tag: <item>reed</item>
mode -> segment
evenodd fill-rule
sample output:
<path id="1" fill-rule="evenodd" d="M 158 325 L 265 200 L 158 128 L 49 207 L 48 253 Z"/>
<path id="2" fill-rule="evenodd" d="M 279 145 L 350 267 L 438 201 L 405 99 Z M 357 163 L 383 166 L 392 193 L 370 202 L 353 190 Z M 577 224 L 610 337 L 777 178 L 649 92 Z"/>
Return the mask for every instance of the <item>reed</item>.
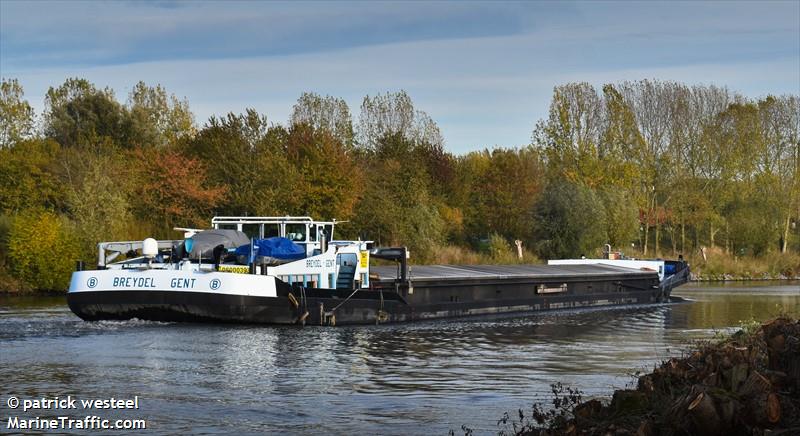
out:
<path id="1" fill-rule="evenodd" d="M 478 265 L 485 264 L 490 265 L 513 264 L 538 264 L 543 262 L 532 253 L 524 249 L 522 258 L 520 260 L 515 247 L 490 244 L 489 248 L 480 251 L 456 245 L 449 245 L 439 246 L 435 249 L 432 257 L 425 262 L 414 262 L 417 263 L 426 263 L 442 265 Z"/>
<path id="2" fill-rule="evenodd" d="M 756 257 L 741 257 L 730 254 L 718 249 L 706 250 L 705 259 L 700 253 L 691 255 L 688 259 L 691 265 L 695 280 L 761 280 L 788 279 L 800 277 L 800 254 L 790 253 L 770 253 Z"/>

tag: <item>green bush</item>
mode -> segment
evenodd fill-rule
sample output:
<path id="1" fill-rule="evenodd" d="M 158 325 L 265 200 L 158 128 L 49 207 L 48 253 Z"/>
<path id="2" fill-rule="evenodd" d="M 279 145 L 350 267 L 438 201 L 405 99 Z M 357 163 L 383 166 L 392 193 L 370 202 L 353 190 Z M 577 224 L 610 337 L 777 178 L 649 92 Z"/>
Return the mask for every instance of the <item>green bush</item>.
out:
<path id="1" fill-rule="evenodd" d="M 516 246 L 514 247 L 501 235 L 497 233 L 493 233 L 489 235 L 487 247 L 491 263 L 504 264 L 510 264 L 519 263 L 522 261 L 518 258 Z"/>
<path id="2" fill-rule="evenodd" d="M 592 189 L 575 183 L 560 180 L 549 183 L 534 210 L 536 226 L 535 231 L 537 253 L 541 258 L 548 259 L 570 258 L 582 255 L 591 256 L 607 241 L 605 208 L 598 196 Z"/>
<path id="3" fill-rule="evenodd" d="M 8 236 L 8 250 L 7 261 L 14 276 L 34 289 L 52 291 L 67 289 L 75 260 L 79 258 L 79 245 L 70 230 L 69 222 L 49 211 L 26 211 L 14 217 Z"/>

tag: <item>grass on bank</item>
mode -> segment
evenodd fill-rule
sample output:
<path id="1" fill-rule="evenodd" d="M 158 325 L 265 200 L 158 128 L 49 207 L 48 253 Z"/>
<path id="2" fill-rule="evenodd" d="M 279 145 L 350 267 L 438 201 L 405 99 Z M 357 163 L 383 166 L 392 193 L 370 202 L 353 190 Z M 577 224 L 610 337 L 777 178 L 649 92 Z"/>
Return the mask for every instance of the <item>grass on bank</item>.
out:
<path id="1" fill-rule="evenodd" d="M 725 253 L 720 249 L 707 249 L 705 258 L 698 252 L 687 257 L 691 265 L 693 274 L 696 280 L 738 280 L 761 279 L 769 280 L 776 279 L 787 279 L 800 277 L 800 254 L 794 253 L 780 253 L 776 252 L 757 257 L 740 257 Z"/>
<path id="2" fill-rule="evenodd" d="M 472 265 L 489 264 L 493 265 L 510 264 L 537 264 L 544 263 L 538 257 L 523 247 L 521 259 L 515 246 L 513 248 L 507 243 L 504 244 L 498 241 L 492 242 L 486 249 L 480 250 L 475 250 L 455 245 L 449 245 L 441 246 L 436 249 L 429 262 L 420 262 L 421 264 L 458 265 Z"/>

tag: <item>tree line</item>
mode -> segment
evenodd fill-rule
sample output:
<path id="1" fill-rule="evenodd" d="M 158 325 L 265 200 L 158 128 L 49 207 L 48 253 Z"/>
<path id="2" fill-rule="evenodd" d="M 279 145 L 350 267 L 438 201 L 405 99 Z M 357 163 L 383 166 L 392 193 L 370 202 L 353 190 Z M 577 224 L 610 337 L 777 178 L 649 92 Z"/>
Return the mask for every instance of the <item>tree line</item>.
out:
<path id="1" fill-rule="evenodd" d="M 547 118 L 535 123 L 530 143 L 516 148 L 488 148 L 459 155 L 448 152 L 437 124 L 402 91 L 364 97 L 356 120 L 344 99 L 303 92 L 286 123 L 278 123 L 253 110 L 212 117 L 199 126 L 187 101 L 168 93 L 162 86 L 137 83 L 122 103 L 110 88 L 99 88 L 85 79 L 73 78 L 47 91 L 42 114 L 35 114 L 17 80 L 4 78 L 0 84 L 0 287 L 27 289 L 64 289 L 76 258 L 94 263 L 98 241 L 180 237 L 171 229 L 176 226 L 207 226 L 214 215 L 300 215 L 341 220 L 338 237 L 360 237 L 384 245 L 408 245 L 417 263 L 442 261 L 440 254 L 452 249 L 491 253 L 510 252 L 512 241 L 521 240 L 529 255 L 547 258 L 595 254 L 605 242 L 649 256 L 674 255 L 703 247 L 717 247 L 739 256 L 800 250 L 797 222 L 800 217 L 800 96 L 769 96 L 752 101 L 725 88 L 646 80 L 605 85 L 600 90 L 585 82 L 555 86 Z"/>

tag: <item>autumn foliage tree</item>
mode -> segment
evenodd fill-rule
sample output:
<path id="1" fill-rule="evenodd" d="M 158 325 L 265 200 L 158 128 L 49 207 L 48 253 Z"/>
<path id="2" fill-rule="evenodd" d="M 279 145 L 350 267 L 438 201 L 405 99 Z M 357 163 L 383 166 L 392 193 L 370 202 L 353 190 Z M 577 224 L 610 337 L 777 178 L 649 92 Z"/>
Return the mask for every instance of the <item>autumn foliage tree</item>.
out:
<path id="1" fill-rule="evenodd" d="M 77 241 L 67 220 L 49 211 L 31 209 L 15 215 L 8 235 L 7 248 L 11 271 L 20 279 L 34 289 L 51 291 L 64 289 L 68 286 L 70 273 L 73 269 L 75 260 L 79 258 L 79 249 Z"/>
<path id="2" fill-rule="evenodd" d="M 190 110 L 188 101 L 179 99 L 174 95 L 168 95 L 166 91 L 161 85 L 149 86 L 140 81 L 134 86 L 129 95 L 126 107 L 129 143 L 136 146 L 146 146 L 163 147 L 173 144 L 182 139 L 193 136 L 196 132 L 194 116 Z"/>
<path id="3" fill-rule="evenodd" d="M 348 220 L 356 214 L 355 206 L 363 190 L 363 181 L 361 169 L 355 160 L 353 150 L 334 133 L 323 127 L 315 128 L 309 124 L 301 123 L 290 126 L 287 138 L 286 156 L 296 172 L 297 178 L 294 182 L 294 194 L 297 198 L 296 213 L 303 215 L 332 219 Z"/>
<path id="4" fill-rule="evenodd" d="M 45 139 L 29 139 L 16 142 L 13 147 L 5 148 L 0 148 L 0 213 L 13 214 L 33 208 L 59 209 L 63 202 L 63 188 L 53 176 L 58 165 L 57 160 L 60 153 L 60 147 L 58 143 Z"/>
<path id="5" fill-rule="evenodd" d="M 59 87 L 48 89 L 45 100 L 45 110 L 43 118 L 45 136 L 54 140 L 64 147 L 72 147 L 87 148 L 110 143 L 122 145 L 130 133 L 126 124 L 126 114 L 124 108 L 116 99 L 111 88 L 98 89 L 86 79 L 71 78 Z"/>
<path id="6" fill-rule="evenodd" d="M 755 102 L 716 86 L 690 86 L 673 82 L 644 80 L 604 86 L 601 93 L 589 84 L 566 84 L 555 88 L 548 119 L 538 122 L 533 135 L 533 145 L 544 153 L 549 179 L 566 178 L 597 191 L 614 221 L 631 214 L 617 214 L 615 209 L 635 204 L 639 211 L 639 238 L 620 235 L 613 237 L 616 242 L 637 241 L 644 254 L 662 253 L 665 245 L 671 248 L 673 254 L 703 246 L 719 247 L 731 254 L 760 254 L 775 250 L 786 251 L 792 240 L 797 247 L 796 224 L 799 218 L 797 180 L 798 132 L 800 128 L 800 109 L 797 96 L 768 96 Z M 609 222 L 609 236 L 620 232 L 610 231 L 633 227 Z M 611 188 L 616 193 L 611 197 L 601 193 Z"/>
<path id="7" fill-rule="evenodd" d="M 464 213 L 464 222 L 466 233 L 477 239 L 488 238 L 490 234 L 500 235 L 510 241 L 521 239 L 527 244 L 533 244 L 532 231 L 533 208 L 545 183 L 544 168 L 538 150 L 529 147 L 518 150 L 497 148 L 491 151 L 472 152 L 459 159 L 457 170 L 458 175 L 456 203 Z"/>
<path id="8" fill-rule="evenodd" d="M 29 103 L 24 98 L 24 93 L 22 87 L 16 79 L 0 79 L 0 149 L 8 148 L 20 141 L 30 137 L 34 131 L 35 114 Z"/>
<path id="9" fill-rule="evenodd" d="M 188 157 L 179 151 L 171 150 L 145 150 L 138 149 L 131 152 L 131 158 L 138 162 L 131 175 L 137 182 L 134 190 L 137 200 L 137 213 L 141 216 L 145 216 L 160 228 L 169 229 L 175 226 L 193 226 L 202 227 L 207 225 L 215 207 L 222 199 L 227 191 L 225 186 L 210 186 L 207 181 L 206 170 L 198 159 Z"/>

